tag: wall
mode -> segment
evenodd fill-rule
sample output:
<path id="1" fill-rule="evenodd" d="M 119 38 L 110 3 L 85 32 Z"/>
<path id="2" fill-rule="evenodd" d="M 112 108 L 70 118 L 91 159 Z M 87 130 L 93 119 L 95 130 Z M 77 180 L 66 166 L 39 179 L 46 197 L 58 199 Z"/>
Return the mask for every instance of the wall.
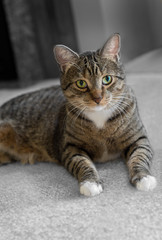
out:
<path id="1" fill-rule="evenodd" d="M 153 43 L 154 41 L 154 46 L 155 48 L 160 46 L 161 48 L 162 46 L 162 26 L 161 28 L 162 22 L 162 0 L 147 0 L 149 14 L 151 21 L 150 20 L 150 25 L 152 33 Z"/>
<path id="2" fill-rule="evenodd" d="M 91 50 L 99 48 L 113 32 L 120 32 L 122 39 L 122 59 L 126 62 L 144 53 L 157 47 L 161 45 L 161 40 L 157 42 L 157 36 L 155 37 L 156 34 L 160 34 L 154 28 L 160 28 L 160 23 L 157 25 L 158 20 L 156 19 L 162 16 L 162 11 L 159 10 L 159 17 L 156 14 L 157 9 L 153 13 L 150 9 L 160 8 L 155 6 L 157 1 L 162 5 L 162 0 L 145 0 L 140 1 L 120 0 L 77 0 L 71 0 L 75 22 L 75 23 L 80 51 Z"/>
<path id="3" fill-rule="evenodd" d="M 73 13 L 75 21 L 75 28 L 77 33 L 77 37 L 80 51 L 81 52 L 88 50 L 94 50 L 102 45 L 106 38 L 103 22 L 102 10 L 100 5 L 100 1 L 96 0 L 71 0 L 72 7 L 73 9 Z"/>
<path id="4" fill-rule="evenodd" d="M 15 0 L 17 1 L 3 0 L 7 20 L 10 37 L 14 54 L 14 57 L 17 69 L 18 79 L 17 81 L 19 86 L 22 87 L 35 83 L 38 81 L 59 76 L 59 69 L 53 55 L 53 48 L 55 44 L 64 44 L 72 48 L 76 51 L 78 50 L 73 18 L 70 0 L 63 1 L 57 0 L 34 0 L 30 1 L 26 0 Z"/>

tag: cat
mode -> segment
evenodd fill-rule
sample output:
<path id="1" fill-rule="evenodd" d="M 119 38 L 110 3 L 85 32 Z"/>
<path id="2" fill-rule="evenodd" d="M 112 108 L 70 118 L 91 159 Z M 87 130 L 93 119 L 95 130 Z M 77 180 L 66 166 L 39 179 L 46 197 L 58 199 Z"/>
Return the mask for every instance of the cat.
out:
<path id="1" fill-rule="evenodd" d="M 56 162 L 62 164 L 72 175 L 76 177 L 79 183 L 80 193 L 86 196 L 94 196 L 100 194 L 103 190 L 103 183 L 99 176 L 95 166 L 95 162 L 103 163 L 118 158 L 119 156 L 123 157 L 128 168 L 130 183 L 135 186 L 138 190 L 153 190 L 156 186 L 156 179 L 150 174 L 150 167 L 153 154 L 146 132 L 139 115 L 136 98 L 131 88 L 126 84 L 124 71 L 120 58 L 120 48 L 121 42 L 120 35 L 116 33 L 109 38 L 102 48 L 94 52 L 88 52 L 80 54 L 63 45 L 55 45 L 54 50 L 55 58 L 59 66 L 61 75 L 60 80 L 60 86 L 56 86 L 32 92 L 22 95 L 10 100 L 2 105 L 0 109 L 0 163 L 2 164 L 11 162 L 17 160 L 23 163 L 46 162 Z"/>

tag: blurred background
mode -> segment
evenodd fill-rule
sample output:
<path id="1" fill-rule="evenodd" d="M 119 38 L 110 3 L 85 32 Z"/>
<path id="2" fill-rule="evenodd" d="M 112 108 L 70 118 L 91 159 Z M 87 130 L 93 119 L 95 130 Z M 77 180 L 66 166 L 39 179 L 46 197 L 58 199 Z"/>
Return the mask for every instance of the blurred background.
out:
<path id="1" fill-rule="evenodd" d="M 1 48 L 0 59 L 0 87 L 23 87 L 28 86 L 39 81 L 45 81 L 48 79 L 59 77 L 59 70 L 53 56 L 53 46 L 56 44 L 64 44 L 76 51 L 81 52 L 89 50 L 95 50 L 102 46 L 109 36 L 116 32 L 121 33 L 122 43 L 122 49 L 121 53 L 123 62 L 126 66 L 126 71 L 131 72 L 141 72 L 145 71 L 162 72 L 162 33 L 161 29 L 162 21 L 162 0 L 144 0 L 140 1 L 120 0 L 68 0 L 64 1 L 58 0 L 0 0 L 0 27 L 1 33 L 0 44 Z"/>

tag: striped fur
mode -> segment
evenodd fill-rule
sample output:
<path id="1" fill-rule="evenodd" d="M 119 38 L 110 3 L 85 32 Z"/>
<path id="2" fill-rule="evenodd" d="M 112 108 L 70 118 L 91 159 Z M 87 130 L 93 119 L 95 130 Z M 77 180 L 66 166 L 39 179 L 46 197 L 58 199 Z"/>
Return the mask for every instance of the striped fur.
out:
<path id="1" fill-rule="evenodd" d="M 0 163 L 4 164 L 10 162 L 14 159 L 18 160 L 24 163 L 33 163 L 36 161 L 45 161 L 61 163 L 68 171 L 78 179 L 81 194 L 89 196 L 93 196 L 102 192 L 103 186 L 95 166 L 94 162 L 105 162 L 113 159 L 120 155 L 125 159 L 129 172 L 130 182 L 139 189 L 146 190 L 153 189 L 156 184 L 156 180 L 150 175 L 150 166 L 153 154 L 146 132 L 139 116 L 136 99 L 133 92 L 130 87 L 126 84 L 122 67 L 118 57 L 119 44 L 117 41 L 120 35 L 114 35 L 106 44 L 102 49 L 95 52 L 89 52 L 78 55 L 68 48 L 59 44 L 55 50 L 55 57 L 60 66 L 61 72 L 61 86 L 48 88 L 22 95 L 9 101 L 2 106 L 0 110 Z M 111 75 L 113 80 L 111 84 L 107 86 L 102 84 L 102 79 L 105 74 Z M 86 80 L 88 87 L 85 89 L 80 89 L 75 85 L 78 79 Z M 116 48 L 110 50 L 112 40 Z M 101 99 L 99 103 L 95 102 L 99 95 Z"/>

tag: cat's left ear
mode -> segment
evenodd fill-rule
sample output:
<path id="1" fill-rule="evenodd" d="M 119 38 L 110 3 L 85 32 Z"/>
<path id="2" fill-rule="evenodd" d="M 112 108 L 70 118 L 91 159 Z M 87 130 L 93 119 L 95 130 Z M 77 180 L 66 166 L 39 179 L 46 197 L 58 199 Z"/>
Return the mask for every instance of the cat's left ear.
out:
<path id="1" fill-rule="evenodd" d="M 68 67 L 70 63 L 75 63 L 79 57 L 79 55 L 75 52 L 69 48 L 63 45 L 56 45 L 53 50 L 55 58 L 58 64 L 60 65 L 61 71 L 65 71 L 67 67 Z"/>
<path id="2" fill-rule="evenodd" d="M 100 49 L 99 53 L 102 58 L 107 58 L 112 60 L 116 62 L 118 62 L 120 59 L 120 54 L 121 40 L 120 35 L 117 33 L 115 34 L 109 38 L 102 48 Z"/>

